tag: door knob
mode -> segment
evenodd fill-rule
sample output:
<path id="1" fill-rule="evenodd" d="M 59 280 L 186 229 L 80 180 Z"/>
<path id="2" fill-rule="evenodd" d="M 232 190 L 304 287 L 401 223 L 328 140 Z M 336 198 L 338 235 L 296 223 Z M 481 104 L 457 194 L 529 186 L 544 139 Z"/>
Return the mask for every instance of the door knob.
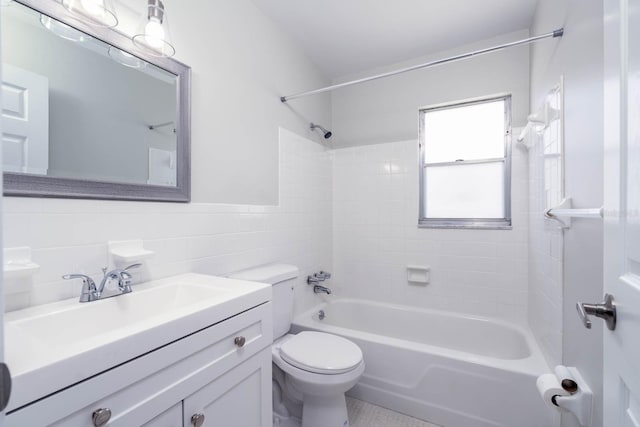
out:
<path id="1" fill-rule="evenodd" d="M 599 304 L 576 303 L 576 308 L 584 326 L 588 329 L 591 329 L 592 324 L 589 315 L 594 315 L 604 320 L 609 330 L 615 330 L 617 317 L 616 306 L 613 296 L 609 294 L 605 294 L 605 299 L 603 303 Z"/>
<path id="2" fill-rule="evenodd" d="M 240 348 L 244 346 L 246 341 L 246 340 L 244 336 L 237 336 L 239 337 L 235 337 L 234 342 L 235 345 Z"/>

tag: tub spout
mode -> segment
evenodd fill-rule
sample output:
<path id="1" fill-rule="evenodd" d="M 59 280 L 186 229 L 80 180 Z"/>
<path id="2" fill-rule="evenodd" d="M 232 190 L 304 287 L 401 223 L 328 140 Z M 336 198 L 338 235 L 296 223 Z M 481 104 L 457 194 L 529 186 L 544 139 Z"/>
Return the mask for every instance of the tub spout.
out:
<path id="1" fill-rule="evenodd" d="M 328 295 L 331 294 L 331 290 L 329 288 L 319 285 L 315 285 L 313 289 L 314 289 L 314 293 L 324 293 Z"/>

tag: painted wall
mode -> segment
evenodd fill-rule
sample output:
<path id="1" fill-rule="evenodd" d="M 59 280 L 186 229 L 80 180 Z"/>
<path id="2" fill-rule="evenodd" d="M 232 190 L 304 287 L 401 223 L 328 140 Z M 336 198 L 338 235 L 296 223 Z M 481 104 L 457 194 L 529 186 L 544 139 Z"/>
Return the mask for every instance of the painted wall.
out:
<path id="1" fill-rule="evenodd" d="M 177 59 L 192 67 L 192 198 L 195 202 L 235 203 L 265 205 L 276 205 L 278 200 L 278 130 L 276 125 L 280 125 L 300 135 L 319 141 L 321 137 L 307 128 L 312 121 L 331 126 L 330 95 L 307 98 L 285 105 L 280 102 L 279 97 L 299 87 L 318 87 L 328 83 L 313 63 L 298 49 L 297 45 L 269 20 L 248 0 L 193 0 L 186 3 L 180 0 L 166 0 L 165 5 L 169 17 Z"/>
<path id="2" fill-rule="evenodd" d="M 465 60 L 427 69 L 415 71 L 334 91 L 332 105 L 334 139 L 332 143 L 334 147 L 341 147 L 417 139 L 418 131 L 418 110 L 425 106 L 502 93 L 512 93 L 513 125 L 524 125 L 529 109 L 529 46 L 521 46 Z M 526 30 L 482 41 L 455 49 L 370 71 L 362 75 L 348 76 L 339 81 L 344 81 L 368 76 L 459 54 L 528 37 Z"/>
<path id="3" fill-rule="evenodd" d="M 335 272 L 334 286 L 336 294 L 350 297 L 510 319 L 522 324 L 526 324 L 527 296 L 527 213 L 528 173 L 526 151 L 517 145 L 513 151 L 512 195 L 513 230 L 472 230 L 426 229 L 417 227 L 418 203 L 418 142 L 414 140 L 339 149 L 334 152 L 333 209 L 333 261 Z M 431 281 L 427 286 L 408 283 L 406 265 L 431 266 Z"/>
<path id="4" fill-rule="evenodd" d="M 11 310 L 79 296 L 81 284 L 79 280 L 63 281 L 61 275 L 75 272 L 89 274 L 98 282 L 102 277 L 100 268 L 108 264 L 107 240 L 143 239 L 146 248 L 155 252 L 153 257 L 145 261 L 143 269 L 134 271 L 134 280 L 138 282 L 189 272 L 221 275 L 268 262 L 292 263 L 300 268 L 300 275 L 296 283 L 296 310 L 301 311 L 321 301 L 306 283 L 306 276 L 320 270 L 331 271 L 331 170 L 329 153 L 320 145 L 281 128 L 280 133 L 280 201 L 278 207 L 197 203 L 183 204 L 15 198 L 4 198 L 4 247 L 31 246 L 33 262 L 41 266 L 31 280 L 5 280 L 4 290 L 6 309 Z"/>
<path id="5" fill-rule="evenodd" d="M 530 33 L 544 32 L 562 25 L 565 29 L 564 37 L 556 42 L 538 44 L 531 48 L 531 108 L 536 109 L 549 89 L 557 82 L 562 73 L 565 78 L 565 106 L 566 194 L 572 197 L 575 207 L 594 208 L 603 204 L 603 17 L 602 2 L 570 0 L 540 0 Z M 575 302 L 598 302 L 602 300 L 602 225 L 599 221 L 587 220 L 575 220 L 571 228 L 564 233 L 564 280 L 562 316 L 563 321 L 562 358 L 564 364 L 578 367 L 596 395 L 594 427 L 602 425 L 602 332 L 603 322 L 594 322 L 593 329 L 588 330 L 583 327 L 575 311 Z M 564 427 L 573 427 L 578 425 L 571 415 L 563 415 Z"/>

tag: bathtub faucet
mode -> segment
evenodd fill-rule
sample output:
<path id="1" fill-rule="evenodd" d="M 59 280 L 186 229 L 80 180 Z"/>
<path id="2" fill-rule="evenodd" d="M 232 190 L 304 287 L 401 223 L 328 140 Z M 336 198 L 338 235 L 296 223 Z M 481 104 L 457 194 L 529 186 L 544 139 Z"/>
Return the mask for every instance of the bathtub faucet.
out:
<path id="1" fill-rule="evenodd" d="M 331 290 L 328 288 L 324 286 L 316 284 L 313 289 L 315 294 L 320 293 L 324 293 L 328 295 L 331 294 Z"/>

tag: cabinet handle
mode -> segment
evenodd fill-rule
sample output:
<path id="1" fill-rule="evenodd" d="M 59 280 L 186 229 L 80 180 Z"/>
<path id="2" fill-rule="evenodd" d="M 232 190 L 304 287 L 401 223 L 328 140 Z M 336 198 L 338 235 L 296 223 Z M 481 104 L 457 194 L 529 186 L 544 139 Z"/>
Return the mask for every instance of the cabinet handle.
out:
<path id="1" fill-rule="evenodd" d="M 244 346 L 246 341 L 246 340 L 244 336 L 237 336 L 239 337 L 235 337 L 234 342 L 235 345 L 240 348 Z"/>
<path id="2" fill-rule="evenodd" d="M 112 414 L 110 409 L 106 408 L 101 408 L 94 411 L 92 415 L 92 419 L 94 427 L 101 427 L 107 424 L 110 419 Z"/>
<path id="3" fill-rule="evenodd" d="M 205 415 L 203 414 L 193 414 L 191 418 L 191 422 L 194 427 L 201 427 L 203 424 L 205 420 Z"/>

